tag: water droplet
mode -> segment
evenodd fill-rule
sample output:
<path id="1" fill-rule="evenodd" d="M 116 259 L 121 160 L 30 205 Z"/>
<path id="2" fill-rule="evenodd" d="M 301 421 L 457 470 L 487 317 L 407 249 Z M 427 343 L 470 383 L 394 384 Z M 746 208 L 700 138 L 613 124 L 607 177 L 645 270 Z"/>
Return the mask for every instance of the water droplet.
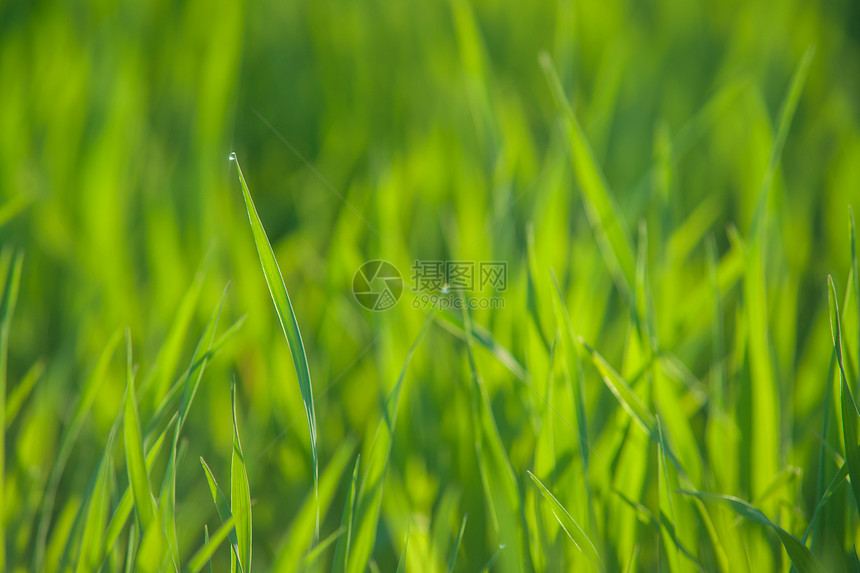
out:
<path id="1" fill-rule="evenodd" d="M 236 154 L 235 152 L 231 152 L 228 157 L 230 161 L 236 161 Z"/>
<path id="2" fill-rule="evenodd" d="M 449 294 L 450 292 L 450 287 L 448 284 L 444 284 L 446 285 L 443 285 L 442 290 L 441 289 L 442 294 Z"/>

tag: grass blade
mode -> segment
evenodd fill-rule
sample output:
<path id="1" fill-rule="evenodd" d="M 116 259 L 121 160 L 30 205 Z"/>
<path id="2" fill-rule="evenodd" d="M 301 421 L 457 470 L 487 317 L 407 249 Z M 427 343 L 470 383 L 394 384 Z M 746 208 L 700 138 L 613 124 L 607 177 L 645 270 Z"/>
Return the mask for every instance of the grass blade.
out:
<path id="1" fill-rule="evenodd" d="M 856 504 L 860 510 L 860 439 L 858 439 L 858 417 L 860 417 L 855 401 L 848 385 L 844 366 L 841 327 L 835 285 L 832 277 L 828 275 L 828 294 L 831 330 L 833 346 L 841 378 L 841 409 L 846 463 Z"/>
<path id="2" fill-rule="evenodd" d="M 140 523 L 142 532 L 148 532 L 151 523 L 155 515 L 154 504 L 144 457 L 143 445 L 134 382 L 134 373 L 132 365 L 131 335 L 128 330 L 126 334 L 127 350 L 127 383 L 124 414 L 124 436 L 128 476 L 134 503 Z"/>
<path id="3" fill-rule="evenodd" d="M 291 352 L 301 392 L 308 424 L 313 462 L 315 492 L 318 486 L 317 426 L 314 407 L 312 386 L 308 363 L 298 323 L 279 267 L 272 248 L 255 207 L 236 155 L 232 153 L 229 158 L 235 162 L 254 239 L 264 274 L 278 317 Z"/>
<path id="4" fill-rule="evenodd" d="M 603 570 L 602 562 L 594 544 L 565 508 L 561 504 L 556 498 L 532 472 L 527 470 L 528 474 L 540 491 L 546 500 L 551 504 L 553 512 L 560 525 L 573 542 L 589 559 L 593 564 L 597 570 Z"/>
<path id="5" fill-rule="evenodd" d="M 447 568 L 447 573 L 452 573 L 456 562 L 462 540 L 464 534 L 468 516 L 468 514 L 464 514 L 454 546 L 450 556 Z"/>
<path id="6" fill-rule="evenodd" d="M 386 401 L 382 419 L 379 424 L 359 492 L 354 527 L 355 539 L 350 541 L 349 556 L 347 570 L 351 573 L 359 573 L 365 570 L 372 553 L 375 542 L 382 497 L 382 490 L 387 471 L 401 390 L 408 366 L 416 349 L 434 318 L 434 313 L 430 312 L 408 352 L 397 381 Z"/>
<path id="7" fill-rule="evenodd" d="M 824 573 L 825 571 L 822 565 L 802 542 L 774 523 L 759 510 L 745 501 L 735 497 L 710 493 L 681 490 L 682 493 L 696 497 L 705 502 L 716 502 L 727 506 L 739 515 L 753 522 L 770 528 L 777 534 L 793 564 L 797 569 L 799 573 Z"/>
<path id="8" fill-rule="evenodd" d="M 6 504 L 5 495 L 5 432 L 6 422 L 5 418 L 6 402 L 8 347 L 10 338 L 11 322 L 17 300 L 23 262 L 23 254 L 18 253 L 15 257 L 10 270 L 7 274 L 0 304 L 0 516 L 5 515 Z M 5 533 L 4 520 L 0 518 L 0 568 L 4 568 L 6 560 L 4 538 Z"/>
<path id="9" fill-rule="evenodd" d="M 407 568 L 406 566 L 408 551 L 410 531 L 408 531 L 405 539 L 404 548 L 399 560 L 397 568 L 395 573 L 405 573 Z"/>
<path id="10" fill-rule="evenodd" d="M 230 504 L 218 485 L 211 471 L 203 458 L 201 456 L 200 461 L 207 479 L 211 494 L 216 507 L 216 510 L 222 522 L 222 524 L 233 520 Z M 238 541 L 235 528 L 231 528 L 229 534 L 234 556 L 239 554 L 238 545 Z"/>
<path id="11" fill-rule="evenodd" d="M 188 565 L 188 569 L 193 573 L 197 573 L 205 567 L 207 563 L 211 566 L 211 558 L 224 541 L 233 532 L 234 528 L 235 518 L 231 516 L 221 524 L 221 525 L 212 536 L 192 557 Z"/>
<path id="12" fill-rule="evenodd" d="M 283 544 L 273 561 L 275 565 L 272 569 L 279 572 L 288 573 L 300 570 L 303 556 L 312 542 L 315 542 L 317 506 L 321 507 L 323 511 L 328 509 L 335 494 L 338 485 L 350 459 L 355 447 L 354 441 L 347 439 L 340 445 L 321 475 L 317 495 L 308 496 L 299 510 L 284 538 Z M 319 518 L 325 518 L 324 512 Z"/>
<path id="13" fill-rule="evenodd" d="M 235 519 L 235 525 L 238 547 L 238 558 L 243 570 L 248 573 L 251 567 L 252 519 L 251 510 L 250 491 L 243 453 L 239 436 L 236 409 L 236 385 L 234 379 L 231 385 L 231 393 L 233 424 L 233 444 L 231 460 L 231 511 Z"/>
<path id="14" fill-rule="evenodd" d="M 345 534 L 339 538 L 336 546 L 334 559 L 332 569 L 332 573 L 342 573 L 346 571 L 349 555 L 352 532 L 352 528 L 356 487 L 358 473 L 360 461 L 360 454 L 356 460 L 348 494 L 341 521 L 341 527 L 345 529 Z"/>

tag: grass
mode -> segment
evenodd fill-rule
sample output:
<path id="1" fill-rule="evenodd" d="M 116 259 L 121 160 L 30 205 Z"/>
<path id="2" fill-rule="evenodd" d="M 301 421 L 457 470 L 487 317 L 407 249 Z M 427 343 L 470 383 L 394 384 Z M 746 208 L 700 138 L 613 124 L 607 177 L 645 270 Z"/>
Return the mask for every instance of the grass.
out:
<path id="1" fill-rule="evenodd" d="M 852 207 L 860 204 L 860 49 L 854 5 L 750 2 L 483 2 L 232 2 L 126 5 L 11 2 L 0 6 L 0 357 L 0 569 L 7 571 L 634 571 L 858 571 L 860 534 L 860 274 Z M 451 308 L 422 308 L 412 274 L 415 261 L 505 262 L 507 287 L 432 292 Z M 350 292 L 356 269 L 377 258 L 391 262 L 403 276 L 403 295 L 391 310 L 370 312 Z M 504 306 L 479 306 L 492 295 Z"/>

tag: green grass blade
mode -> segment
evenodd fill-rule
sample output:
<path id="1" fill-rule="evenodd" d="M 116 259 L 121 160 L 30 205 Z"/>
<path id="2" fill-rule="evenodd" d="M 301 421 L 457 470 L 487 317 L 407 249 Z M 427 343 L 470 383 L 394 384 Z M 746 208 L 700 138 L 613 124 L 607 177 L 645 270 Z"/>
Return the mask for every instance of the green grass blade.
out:
<path id="1" fill-rule="evenodd" d="M 308 363 L 298 323 L 277 261 L 254 204 L 237 158 L 234 152 L 229 158 L 235 162 L 255 243 L 269 291 L 275 306 L 278 317 L 291 352 L 301 392 L 308 424 L 314 473 L 314 486 L 316 491 L 318 480 L 317 427 L 313 398 L 313 391 Z"/>
<path id="2" fill-rule="evenodd" d="M 478 465 L 489 513 L 500 544 L 510 549 L 502 563 L 502 570 L 508 572 L 524 572 L 527 551 L 524 545 L 521 514 L 523 505 L 517 480 L 498 430 L 486 389 L 477 369 L 473 350 L 471 318 L 468 309 L 468 302 L 463 295 L 463 303 L 464 330 L 466 334 L 466 352 L 472 380 L 470 390 L 472 406 L 472 421 Z"/>
<path id="3" fill-rule="evenodd" d="M 433 321 L 435 314 L 430 312 L 406 355 L 398 380 L 387 398 L 382 419 L 379 424 L 358 495 L 354 527 L 355 537 L 350 542 L 347 570 L 350 573 L 359 573 L 365 570 L 373 551 L 381 506 L 382 491 L 387 471 L 401 390 L 408 366 L 416 349 Z"/>
<path id="4" fill-rule="evenodd" d="M 635 259 L 632 246 L 623 218 L 577 118 L 569 104 L 551 59 L 546 52 L 540 54 L 540 64 L 549 83 L 556 104 L 566 119 L 573 166 L 583 195 L 586 213 L 601 252 L 620 292 L 631 301 L 635 272 Z"/>
<path id="5" fill-rule="evenodd" d="M 105 547 L 111 550 L 118 539 L 134 507 L 134 502 L 131 488 L 127 487 L 120 500 L 108 524 L 105 534 L 106 543 Z M 158 455 L 160 452 L 169 432 L 172 428 L 178 416 L 174 416 L 155 441 L 147 453 L 145 461 L 147 472 L 151 472 Z"/>
<path id="6" fill-rule="evenodd" d="M 620 404 L 649 436 L 655 436 L 656 420 L 654 416 L 624 379 L 608 364 L 605 359 L 580 336 L 576 338 L 592 360 L 608 389 L 613 393 Z"/>
<path id="7" fill-rule="evenodd" d="M 188 565 L 188 569 L 193 573 L 197 573 L 209 564 L 211 569 L 211 558 L 224 541 L 233 533 L 235 520 L 234 516 L 230 515 L 219 527 L 216 531 L 196 553 L 192 557 Z"/>
<path id="8" fill-rule="evenodd" d="M 163 525 L 169 544 L 169 549 L 174 566 L 178 570 L 180 560 L 175 521 L 176 508 L 175 503 L 175 491 L 177 463 L 177 450 L 181 432 L 189 411 L 202 379 L 215 338 L 218 323 L 229 286 L 229 283 L 225 288 L 220 299 L 209 320 L 203 334 L 197 343 L 185 380 L 167 469 L 165 473 L 159 497 L 159 503 L 162 510 Z"/>
<path id="9" fill-rule="evenodd" d="M 528 474 L 540 491 L 545 499 L 550 503 L 554 514 L 559 523 L 569 537 L 584 555 L 585 554 L 597 570 L 603 570 L 603 564 L 595 545 L 569 513 L 556 498 L 532 472 L 527 470 Z"/>
<path id="10" fill-rule="evenodd" d="M 396 573 L 405 573 L 407 568 L 406 566 L 408 551 L 410 531 L 408 530 L 406 535 L 403 552 L 402 552 L 398 562 Z"/>
<path id="11" fill-rule="evenodd" d="M 311 543 L 315 540 L 318 505 L 324 512 L 328 509 L 335 494 L 339 483 L 355 448 L 354 441 L 347 439 L 338 447 L 331 460 L 322 473 L 320 479 L 318 492 L 307 497 L 298 512 L 285 536 L 284 541 L 274 560 L 275 565 L 272 569 L 285 573 L 298 571 L 303 561 L 303 557 Z M 326 516 L 322 513 L 320 519 Z"/>
<path id="12" fill-rule="evenodd" d="M 27 372 L 21 381 L 9 395 L 6 402 L 5 421 L 5 426 L 7 430 L 15 420 L 21 409 L 24 403 L 31 393 L 36 384 L 43 374 L 45 370 L 45 363 L 40 360 L 35 363 Z"/>
<path id="13" fill-rule="evenodd" d="M 127 352 L 127 383 L 124 414 L 124 437 L 126 456 L 127 470 L 134 503 L 141 526 L 141 531 L 148 532 L 153 519 L 155 515 L 154 504 L 145 462 L 142 437 L 134 381 L 134 373 L 132 365 L 131 334 L 127 330 L 126 334 Z"/>
<path id="14" fill-rule="evenodd" d="M 234 379 L 231 385 L 232 414 L 233 418 L 233 444 L 231 460 L 231 511 L 235 519 L 235 526 L 239 551 L 238 557 L 243 570 L 247 573 L 251 570 L 252 517 L 249 484 L 239 435 L 236 408 L 236 385 Z"/>
<path id="15" fill-rule="evenodd" d="M 211 494 L 216 507 L 216 510 L 223 524 L 229 520 L 233 520 L 230 504 L 218 485 L 211 471 L 203 458 L 201 456 L 200 461 L 207 479 Z M 232 553 L 234 557 L 239 554 L 238 545 L 238 539 L 234 528 L 231 528 L 229 535 L 231 544 L 233 549 Z"/>
<path id="16" fill-rule="evenodd" d="M 799 573 L 825 573 L 824 567 L 801 541 L 774 523 L 762 512 L 747 502 L 736 497 L 703 492 L 697 492 L 685 490 L 681 490 L 682 493 L 696 497 L 705 502 L 716 502 L 727 506 L 740 516 L 748 520 L 771 529 L 777 534 L 793 564 L 797 569 Z"/>
<path id="17" fill-rule="evenodd" d="M 352 477 L 341 521 L 341 527 L 345 529 L 345 534 L 339 538 L 336 546 L 332 569 L 332 573 L 343 573 L 346 569 L 349 557 L 350 546 L 354 514 L 356 486 L 360 461 L 360 454 L 356 460 Z"/>
<path id="18" fill-rule="evenodd" d="M 465 530 L 468 514 L 464 514 L 450 557 L 448 563 L 446 573 L 452 573 L 457 559 Z"/>
<path id="19" fill-rule="evenodd" d="M 113 333 L 99 357 L 91 373 L 85 382 L 83 388 L 74 408 L 71 420 L 63 433 L 55 462 L 48 480 L 40 509 L 40 513 L 32 564 L 33 570 L 42 571 L 45 555 L 45 547 L 51 515 L 53 511 L 57 490 L 70 454 L 97 395 L 105 379 L 109 364 L 121 339 L 122 330 L 118 329 Z"/>
<path id="20" fill-rule="evenodd" d="M 5 433 L 6 423 L 5 419 L 8 357 L 8 349 L 10 338 L 11 322 L 17 300 L 23 263 L 23 254 L 18 252 L 7 275 L 0 303 L 0 516 L 4 516 L 6 508 L 5 491 Z M 0 570 L 5 566 L 6 560 L 4 536 L 5 532 L 4 519 L 0 519 Z"/>
<path id="21" fill-rule="evenodd" d="M 321 541 L 312 549 L 306 554 L 302 561 L 304 568 L 308 568 L 315 564 L 320 557 L 324 552 L 327 549 L 341 537 L 346 530 L 342 527 L 338 527 L 337 529 Z"/>
<path id="22" fill-rule="evenodd" d="M 84 523 L 81 545 L 76 571 L 97 571 L 102 552 L 103 534 L 105 529 L 109 506 L 109 499 L 113 476 L 111 456 L 114 440 L 122 418 L 122 409 L 118 414 L 115 422 L 111 429 L 97 469 L 95 485 L 89 499 L 86 519 Z"/>
<path id="23" fill-rule="evenodd" d="M 780 111 L 776 134 L 772 145 L 771 152 L 765 175 L 762 182 L 752 223 L 752 235 L 754 241 L 762 234 L 767 201 L 773 178 L 786 141 L 787 137 L 808 73 L 815 52 L 814 48 L 809 47 L 796 68 L 788 91 L 782 103 Z"/>
<path id="24" fill-rule="evenodd" d="M 833 346 L 841 378 L 841 409 L 846 463 L 857 507 L 860 511 L 860 438 L 858 430 L 858 418 L 860 418 L 856 404 L 848 384 L 844 366 L 841 327 L 835 285 L 831 276 L 828 276 L 828 293 L 831 331 Z"/>

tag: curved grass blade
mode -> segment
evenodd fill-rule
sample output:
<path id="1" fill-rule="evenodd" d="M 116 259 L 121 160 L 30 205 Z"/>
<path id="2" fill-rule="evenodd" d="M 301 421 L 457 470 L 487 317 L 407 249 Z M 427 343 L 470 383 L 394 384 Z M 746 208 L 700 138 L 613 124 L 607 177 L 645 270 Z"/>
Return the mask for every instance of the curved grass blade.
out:
<path id="1" fill-rule="evenodd" d="M 300 388 L 308 424 L 313 462 L 315 492 L 318 487 L 318 465 L 316 420 L 314 406 L 312 384 L 306 355 L 297 320 L 279 267 L 272 248 L 256 209 L 235 153 L 231 153 L 230 159 L 235 162 L 255 243 L 267 285 L 292 356 Z"/>
<path id="2" fill-rule="evenodd" d="M 233 424 L 233 444 L 231 460 L 231 511 L 235 519 L 235 526 L 239 553 L 238 558 L 243 570 L 248 573 L 251 567 L 252 519 L 249 483 L 239 436 L 236 409 L 236 385 L 234 379 L 231 385 L 231 393 Z"/>
<path id="3" fill-rule="evenodd" d="M 858 436 L 858 418 L 860 418 L 856 404 L 848 385 L 844 366 L 841 329 L 841 325 L 835 286 L 832 277 L 828 275 L 828 293 L 831 331 L 834 350 L 841 377 L 841 409 L 846 463 L 856 504 L 860 510 L 860 440 Z"/>
<path id="4" fill-rule="evenodd" d="M 211 557 L 229 535 L 233 533 L 235 520 L 234 516 L 229 516 L 216 531 L 206 542 L 193 556 L 189 562 L 188 569 L 193 573 L 197 573 L 205 567 L 207 563 L 211 566 Z"/>
<path id="5" fill-rule="evenodd" d="M 766 517 L 764 513 L 747 502 L 736 497 L 710 493 L 685 490 L 679 490 L 684 494 L 696 497 L 705 502 L 716 502 L 727 506 L 741 516 L 755 523 L 771 528 L 777 535 L 785 548 L 792 563 L 797 569 L 799 573 L 825 573 L 824 567 L 802 542 Z"/>
<path id="6" fill-rule="evenodd" d="M 345 529 L 345 535 L 339 538 L 336 546 L 334 559 L 332 569 L 332 573 L 342 573 L 346 570 L 349 554 L 352 531 L 356 486 L 360 460 L 360 454 L 356 460 L 353 474 L 346 502 L 342 516 L 341 527 Z"/>
<path id="7" fill-rule="evenodd" d="M 540 491 L 546 500 L 551 504 L 553 513 L 561 526 L 577 547 L 585 554 L 598 570 L 603 570 L 603 565 L 595 545 L 569 513 L 555 497 L 545 486 L 532 472 L 527 470 L 528 474 Z"/>

